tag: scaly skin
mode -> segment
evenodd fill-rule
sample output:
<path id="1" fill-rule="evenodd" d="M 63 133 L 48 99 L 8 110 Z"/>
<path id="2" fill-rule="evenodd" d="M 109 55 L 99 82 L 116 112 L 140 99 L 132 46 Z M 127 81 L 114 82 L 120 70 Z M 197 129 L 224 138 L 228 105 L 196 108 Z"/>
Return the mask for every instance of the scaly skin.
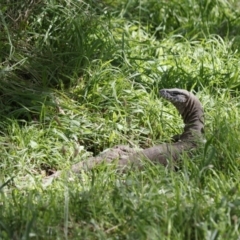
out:
<path id="1" fill-rule="evenodd" d="M 197 147 L 198 143 L 204 132 L 204 114 L 202 105 L 198 99 L 191 93 L 182 89 L 174 88 L 172 89 L 164 89 L 160 90 L 160 96 L 169 101 L 174 105 L 180 114 L 185 125 L 183 133 L 173 137 L 173 143 L 164 143 L 145 149 L 140 149 L 132 148 L 126 145 L 118 145 L 101 153 L 95 157 L 91 157 L 84 161 L 72 165 L 71 171 L 77 173 L 83 170 L 90 170 L 102 162 L 111 163 L 117 160 L 117 168 L 123 171 L 131 167 L 143 168 L 144 160 L 154 163 L 158 163 L 173 168 L 177 166 L 177 162 L 184 151 L 188 151 Z M 47 178 L 54 178 L 60 176 L 61 171 L 58 171 Z"/>
<path id="2" fill-rule="evenodd" d="M 153 163 L 159 163 L 165 166 L 168 166 L 172 168 L 177 167 L 177 162 L 184 151 L 188 151 L 197 147 L 198 144 L 201 139 L 204 132 L 204 114 L 203 110 L 202 105 L 198 99 L 191 93 L 185 90 L 175 88 L 173 89 L 164 89 L 160 90 L 160 95 L 164 98 L 172 103 L 177 109 L 181 115 L 183 120 L 185 124 L 184 130 L 182 134 L 174 137 L 175 143 L 167 143 L 161 144 L 130 154 L 126 159 L 125 155 L 123 159 L 120 155 L 118 164 L 122 167 L 131 164 L 131 166 L 136 166 L 141 168 L 144 161 L 141 161 L 141 159 L 149 160 Z"/>

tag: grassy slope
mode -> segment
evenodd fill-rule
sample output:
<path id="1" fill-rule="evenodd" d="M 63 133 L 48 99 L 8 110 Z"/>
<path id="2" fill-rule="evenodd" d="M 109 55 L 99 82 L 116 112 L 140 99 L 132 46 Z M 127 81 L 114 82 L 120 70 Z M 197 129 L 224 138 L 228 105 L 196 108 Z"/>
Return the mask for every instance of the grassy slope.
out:
<path id="1" fill-rule="evenodd" d="M 0 181 L 0 239 L 7 239 L 205 239 L 237 239 L 239 235 L 240 215 L 239 156 L 239 83 L 239 38 L 238 31 L 240 24 L 236 1 L 155 1 L 101 1 L 97 3 L 70 1 L 46 1 L 40 3 L 20 1 L 3 3 L 1 13 L 0 60 L 0 109 L 1 114 L 0 131 L 1 166 Z M 64 176 L 45 190 L 41 184 L 42 177 L 53 170 L 68 168 L 71 164 L 119 143 L 140 145 L 144 148 L 163 141 L 182 130 L 182 123 L 173 106 L 158 98 L 158 90 L 165 87 L 177 87 L 195 91 L 204 105 L 206 116 L 206 145 L 191 158 L 184 156 L 182 170 L 177 173 L 170 172 L 161 166 L 148 166 L 144 171 L 118 175 L 112 167 L 101 167 L 89 173 L 83 173 L 69 181 Z"/>

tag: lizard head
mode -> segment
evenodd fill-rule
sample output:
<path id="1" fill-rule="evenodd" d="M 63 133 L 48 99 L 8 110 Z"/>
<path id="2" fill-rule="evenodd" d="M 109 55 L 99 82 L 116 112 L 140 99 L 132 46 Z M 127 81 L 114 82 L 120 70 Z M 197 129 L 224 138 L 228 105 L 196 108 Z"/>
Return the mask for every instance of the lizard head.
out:
<path id="1" fill-rule="evenodd" d="M 187 102 L 188 98 L 189 98 L 190 92 L 187 91 L 183 89 L 173 88 L 171 89 L 164 89 L 160 90 L 160 96 L 174 104 L 175 103 L 182 103 Z"/>
<path id="2" fill-rule="evenodd" d="M 187 90 L 175 88 L 171 88 L 173 89 L 164 89 L 160 90 L 160 96 L 172 103 L 178 110 L 181 115 L 183 111 L 186 107 L 187 103 L 189 99 L 190 98 L 194 96 L 189 92 Z"/>

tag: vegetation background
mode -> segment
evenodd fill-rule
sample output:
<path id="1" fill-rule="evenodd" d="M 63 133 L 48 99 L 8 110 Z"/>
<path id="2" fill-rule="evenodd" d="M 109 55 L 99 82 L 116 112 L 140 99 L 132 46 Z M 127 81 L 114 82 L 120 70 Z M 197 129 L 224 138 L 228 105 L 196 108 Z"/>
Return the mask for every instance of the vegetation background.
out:
<path id="1" fill-rule="evenodd" d="M 240 130 L 239 119 L 240 64 L 239 57 L 240 35 L 240 4 L 238 0 L 84 0 L 1 0 L 0 7 L 0 170 L 0 239 L 185 239 L 240 239 L 240 147 L 239 140 Z M 184 88 L 194 92 L 204 105 L 206 122 L 206 145 L 190 158 L 184 157 L 181 170 L 175 174 L 159 166 L 150 166 L 142 171 L 132 171 L 124 175 L 117 174 L 112 167 L 102 166 L 95 170 L 70 179 L 63 176 L 47 188 L 42 185 L 42 178 L 56 170 L 67 169 L 73 164 L 114 145 L 122 143 L 146 147 L 169 140 L 171 136 L 182 131 L 182 122 L 173 106 L 158 97 L 159 89 L 173 87 Z"/>

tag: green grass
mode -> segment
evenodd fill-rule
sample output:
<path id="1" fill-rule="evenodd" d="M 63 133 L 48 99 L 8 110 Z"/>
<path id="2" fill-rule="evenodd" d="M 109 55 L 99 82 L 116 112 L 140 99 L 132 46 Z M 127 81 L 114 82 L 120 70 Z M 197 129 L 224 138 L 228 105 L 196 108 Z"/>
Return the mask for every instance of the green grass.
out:
<path id="1" fill-rule="evenodd" d="M 2 1 L 0 12 L 0 151 L 0 239 L 183 239 L 240 239 L 240 149 L 239 141 L 240 129 L 239 118 L 240 114 L 239 35 L 240 17 L 238 1 L 231 0 L 201 1 L 193 0 L 163 1 L 123 1 L 81 1 L 67 0 L 55 1 L 46 0 L 42 1 Z M 65 174 L 46 189 L 42 184 L 42 178 L 56 170 L 67 170 L 74 163 L 85 159 L 117 144 L 130 144 L 146 148 L 167 141 L 174 135 L 182 131 L 183 123 L 175 108 L 158 96 L 159 89 L 171 87 L 183 88 L 193 91 L 204 105 L 206 125 L 205 132 L 206 143 L 191 156 L 183 155 L 181 171 L 172 172 L 161 166 L 147 165 L 143 171 L 130 171 L 124 174 L 117 174 L 113 166 L 100 166 L 90 172 L 84 172 L 69 179 Z"/>

